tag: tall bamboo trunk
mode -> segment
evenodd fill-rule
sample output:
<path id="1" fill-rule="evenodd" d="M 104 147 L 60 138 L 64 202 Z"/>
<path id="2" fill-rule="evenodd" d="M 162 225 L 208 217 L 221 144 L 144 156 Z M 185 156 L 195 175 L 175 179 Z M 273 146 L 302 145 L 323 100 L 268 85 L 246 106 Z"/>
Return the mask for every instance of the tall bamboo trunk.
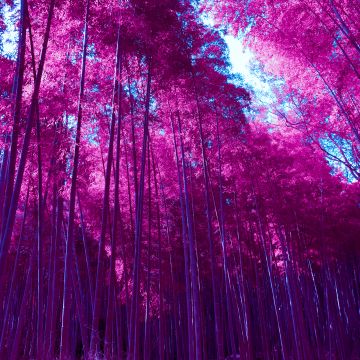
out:
<path id="1" fill-rule="evenodd" d="M 0 259 L 0 277 L 3 276 L 5 266 L 6 256 L 9 248 L 13 230 L 18 203 L 19 198 L 26 164 L 28 151 L 30 143 L 31 134 L 33 126 L 33 121 L 36 111 L 44 66 L 45 64 L 46 54 L 50 33 L 51 23 L 53 16 L 55 0 L 52 0 L 50 4 L 46 27 L 40 60 L 30 106 L 28 117 L 27 116 L 26 126 L 21 155 L 20 159 L 15 183 L 11 198 L 6 224 L 2 237 Z"/>
<path id="2" fill-rule="evenodd" d="M 3 236 L 9 212 L 9 208 L 13 192 L 15 171 L 19 133 L 19 123 L 21 114 L 22 102 L 23 83 L 25 66 L 26 38 L 26 24 L 27 4 L 27 0 L 21 0 L 20 5 L 20 19 L 18 49 L 16 67 L 16 72 L 13 89 L 15 100 L 13 114 L 13 125 L 11 138 L 10 153 L 9 158 L 4 157 L 5 162 L 4 162 L 3 167 L 6 172 L 6 188 L 4 202 L 1 202 L 2 206 L 1 211 L 2 211 L 1 224 L 1 235 Z M 1 244 L 1 251 L 4 245 Z"/>
<path id="3" fill-rule="evenodd" d="M 158 189 L 157 176 L 155 162 L 155 158 L 154 153 L 152 148 L 152 162 L 153 178 L 155 190 L 156 212 L 157 225 L 158 235 L 158 256 L 159 260 L 158 264 L 159 274 L 159 303 L 159 341 L 158 346 L 159 356 L 159 360 L 164 360 L 164 314 L 163 289 L 163 285 L 162 264 L 162 240 L 161 231 L 160 208 L 160 202 Z M 172 272 L 172 266 L 170 270 L 171 280 L 173 275 Z M 178 339 L 176 336 L 176 341 L 178 344 Z M 175 330 L 176 335 L 178 330 Z M 175 299 L 172 300 L 175 302 Z"/>
<path id="4" fill-rule="evenodd" d="M 10 315 L 10 308 L 11 304 L 14 300 L 15 284 L 19 276 L 19 268 L 20 246 L 22 245 L 25 226 L 28 209 L 28 205 L 30 188 L 30 183 L 28 183 L 28 186 L 22 223 L 20 234 L 17 246 L 16 256 L 13 268 L 10 286 L 5 303 L 4 309 L 4 314 L 2 322 L 0 338 L 0 353 L 4 354 L 7 351 L 4 349 L 6 338 L 6 332 Z"/>
<path id="5" fill-rule="evenodd" d="M 181 124 L 179 111 L 177 112 L 180 137 L 181 163 L 182 162 L 183 179 L 185 206 L 189 244 L 190 271 L 192 287 L 193 297 L 194 322 L 195 336 L 195 359 L 202 359 L 202 342 L 201 325 L 200 294 L 198 280 L 198 266 L 196 256 L 196 247 L 194 237 L 194 228 L 192 214 L 191 210 L 190 195 L 188 190 L 186 166 L 185 154 L 183 141 Z"/>
<path id="6" fill-rule="evenodd" d="M 190 274 L 189 250 L 189 246 L 187 234 L 187 228 L 185 211 L 184 206 L 184 199 L 182 182 L 181 177 L 179 159 L 175 131 L 173 122 L 173 118 L 171 116 L 171 123 L 173 135 L 174 148 L 177 171 L 179 191 L 180 211 L 181 211 L 182 231 L 183 248 L 184 256 L 185 287 L 186 295 L 187 321 L 187 327 L 188 353 L 189 359 L 193 359 L 194 353 L 193 340 L 194 340 L 193 336 L 192 309 L 191 283 Z"/>
<path id="7" fill-rule="evenodd" d="M 109 145 L 105 176 L 105 185 L 103 203 L 102 211 L 101 232 L 99 243 L 98 260 L 97 267 L 93 314 L 90 347 L 91 356 L 97 356 L 100 349 L 100 338 L 99 329 L 100 311 L 103 289 L 103 285 L 102 274 L 104 266 L 104 258 L 106 233 L 108 224 L 109 212 L 110 190 L 111 170 L 113 159 L 113 148 L 115 132 L 116 118 L 114 109 L 115 103 L 114 99 L 117 89 L 117 76 L 115 76 L 114 83 L 113 107 L 111 119 Z M 119 54 L 119 41 L 117 45 L 115 70 L 117 73 Z"/>
<path id="8" fill-rule="evenodd" d="M 63 302 L 62 310 L 61 333 L 60 358 L 66 360 L 70 355 L 70 320 L 71 298 L 71 277 L 73 262 L 72 254 L 73 250 L 74 234 L 75 207 L 76 199 L 76 191 L 78 170 L 82 119 L 82 104 L 84 95 L 87 48 L 88 36 L 88 20 L 89 16 L 90 0 L 87 0 L 86 4 L 84 30 L 82 56 L 82 65 L 81 69 L 79 94 L 77 116 L 77 123 L 74 156 L 74 160 L 72 173 L 69 210 L 69 215 L 68 230 L 65 249 L 64 281 Z"/>
<path id="9" fill-rule="evenodd" d="M 218 360 L 222 360 L 224 357 L 223 336 L 222 331 L 222 327 L 220 323 L 220 309 L 218 289 L 217 285 L 216 266 L 216 261 L 215 257 L 213 236 L 212 221 L 212 210 L 210 204 L 209 179 L 209 172 L 207 163 L 208 161 L 205 148 L 203 130 L 202 119 L 200 111 L 200 107 L 196 90 L 195 89 L 196 94 L 198 122 L 201 145 L 203 167 L 203 171 L 205 190 L 205 204 L 207 223 L 207 228 L 209 244 L 211 273 L 212 287 L 214 310 L 215 326 L 215 335 L 217 350 L 217 354 Z"/>
<path id="10" fill-rule="evenodd" d="M 151 73 L 150 62 L 149 58 L 148 65 L 148 71 L 144 123 L 144 129 L 142 149 L 140 178 L 138 196 L 138 200 L 136 205 L 135 238 L 135 248 L 133 272 L 133 289 L 131 309 L 130 324 L 129 345 L 128 360 L 132 359 L 137 360 L 138 358 L 138 317 L 139 317 L 138 313 L 140 285 L 140 278 L 141 244 L 142 227 L 143 207 L 144 188 L 145 176 L 145 168 L 147 147 L 149 119 L 150 97 Z"/>
<path id="11" fill-rule="evenodd" d="M 151 261 L 152 239 L 152 217 L 152 213 L 151 190 L 151 165 L 150 161 L 151 157 L 150 148 L 150 137 L 149 135 L 148 148 L 148 162 L 147 160 L 148 166 L 148 224 L 147 257 L 147 267 L 146 290 L 146 303 L 144 325 L 144 360 L 148 360 L 150 357 L 150 344 L 149 340 L 150 334 L 149 324 L 150 318 L 149 314 L 150 312 L 150 287 Z"/>
<path id="12" fill-rule="evenodd" d="M 220 223 L 220 234 L 222 247 L 224 272 L 225 292 L 227 307 L 228 321 L 230 340 L 232 354 L 236 354 L 236 349 L 234 332 L 233 315 L 231 293 L 230 275 L 229 274 L 227 255 L 227 246 L 225 234 L 225 225 L 223 203 L 222 169 L 221 145 L 221 141 L 219 131 L 219 122 L 217 114 L 216 117 L 217 138 L 218 148 L 218 157 L 219 195 L 219 211 L 220 215 L 219 219 Z"/>
<path id="13" fill-rule="evenodd" d="M 277 327 L 279 338 L 281 354 L 283 359 L 284 360 L 287 358 L 285 354 L 284 336 L 282 326 L 280 322 L 280 318 L 279 313 L 274 284 L 271 266 L 267 252 L 264 236 L 263 229 L 263 225 L 261 220 L 258 206 L 256 196 L 254 190 L 253 191 L 254 200 L 256 205 L 257 223 L 258 226 L 260 239 L 265 260 L 265 264 L 268 277 L 271 291 L 272 301 L 276 317 Z"/>
<path id="14" fill-rule="evenodd" d="M 168 210 L 165 198 L 163 182 L 159 169 L 157 167 L 157 171 L 160 180 L 161 200 L 163 204 L 165 216 L 166 228 L 166 236 L 168 251 L 167 249 L 170 268 L 170 281 L 172 305 L 175 322 L 176 350 L 177 358 L 181 359 L 185 357 L 182 353 L 186 351 L 181 351 L 183 348 L 182 339 L 180 334 L 181 330 L 182 318 L 181 313 L 181 309 L 179 300 L 175 293 L 174 286 L 175 285 L 173 261 L 171 248 L 170 237 L 170 228 L 169 221 Z M 160 356 L 161 358 L 164 347 L 162 340 L 161 339 L 159 345 Z M 156 195 L 158 191 L 157 188 L 158 188 L 156 174 L 156 173 L 154 168 L 154 177 Z M 160 336 L 164 333 L 160 330 L 164 328 L 160 317 L 159 330 Z M 159 247 L 161 243 L 161 239 L 159 240 Z M 161 281 L 158 287 L 161 287 Z M 180 185 L 178 189 L 181 189 Z M 160 263 L 158 267 L 161 267 Z M 162 312 L 161 311 L 160 316 L 161 316 Z"/>
<path id="15" fill-rule="evenodd" d="M 117 237 L 119 237 L 121 242 L 123 242 L 123 238 L 121 235 L 121 227 L 119 233 L 118 226 L 120 213 L 119 194 L 120 170 L 120 154 L 121 126 L 122 116 L 121 109 L 122 87 L 121 81 L 122 69 L 122 58 L 120 38 L 120 30 L 119 28 L 116 61 L 115 78 L 117 79 L 119 75 L 119 80 L 115 80 L 114 87 L 113 112 L 115 107 L 115 100 L 117 103 L 118 111 L 117 120 L 116 156 L 115 165 L 115 182 L 114 205 L 113 219 L 111 239 L 110 279 L 108 297 L 108 302 L 106 318 L 105 343 L 105 355 L 110 358 L 112 338 L 113 320 L 113 309 L 117 302 L 114 302 L 115 284 L 116 280 L 115 267 Z"/>

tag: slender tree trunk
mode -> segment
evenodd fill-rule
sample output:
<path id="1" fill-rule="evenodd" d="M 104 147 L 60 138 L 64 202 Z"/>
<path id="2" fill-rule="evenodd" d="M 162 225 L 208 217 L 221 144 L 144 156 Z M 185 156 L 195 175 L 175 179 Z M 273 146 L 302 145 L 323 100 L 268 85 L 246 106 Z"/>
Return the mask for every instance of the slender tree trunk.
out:
<path id="1" fill-rule="evenodd" d="M 151 231 L 152 233 L 152 219 L 151 212 L 152 214 L 151 201 L 151 170 L 150 161 L 151 157 L 150 150 L 150 138 L 148 144 L 148 229 L 147 264 L 147 268 L 146 291 L 146 302 L 144 330 L 144 360 L 150 359 L 149 327 L 150 299 L 150 284 L 151 262 L 151 253 L 152 243 L 151 245 L 152 236 Z"/>
<path id="2" fill-rule="evenodd" d="M 18 203 L 22 184 L 30 141 L 31 133 L 33 126 L 33 120 L 36 110 L 40 88 L 42 75 L 45 62 L 46 52 L 49 39 L 51 23 L 53 15 L 55 0 L 51 0 L 46 27 L 39 66 L 32 96 L 31 103 L 27 120 L 21 156 L 14 188 L 11 199 L 10 206 L 2 238 L 0 258 L 0 278 L 4 275 L 6 257 L 9 247 L 12 235 Z"/>
<path id="3" fill-rule="evenodd" d="M 57 197 L 57 187 L 54 182 L 53 189 L 53 198 L 52 213 L 51 226 L 52 224 L 51 241 L 49 258 L 48 272 L 47 295 L 46 306 L 46 310 L 44 330 L 44 336 L 43 348 L 42 352 L 44 357 L 47 358 L 49 354 L 46 354 L 50 339 L 50 334 L 49 334 L 51 319 L 51 306 L 53 299 L 52 283 L 55 275 L 53 271 L 55 259 L 56 247 L 56 219 Z"/>
<path id="4" fill-rule="evenodd" d="M 184 254 L 184 263 L 186 300 L 187 314 L 187 327 L 188 349 L 188 353 L 189 359 L 194 359 L 193 336 L 192 311 L 191 281 L 190 276 L 189 248 L 187 233 L 187 228 L 184 204 L 183 189 L 181 177 L 178 152 L 177 147 L 178 147 L 176 139 L 175 131 L 172 116 L 171 118 L 171 122 L 173 137 L 176 164 L 177 168 L 178 181 L 179 191 L 180 209 L 181 211 L 182 229 L 183 248 Z"/>
<path id="5" fill-rule="evenodd" d="M 81 204 L 80 199 L 79 193 L 77 193 L 78 204 L 80 217 L 81 225 L 82 237 L 85 256 L 86 265 L 88 281 L 88 285 L 90 298 L 91 314 L 93 310 L 93 304 L 94 304 L 93 300 L 94 296 L 93 283 L 91 272 L 90 259 L 88 244 L 87 237 L 86 239 L 86 234 L 85 223 Z"/>
<path id="6" fill-rule="evenodd" d="M 49 341 L 48 351 L 47 353 L 50 359 L 55 356 L 55 348 L 56 330 L 58 314 L 58 305 L 60 302 L 60 294 L 58 283 L 58 278 L 57 274 L 60 267 L 59 259 L 60 255 L 60 247 L 62 236 L 63 210 L 63 198 L 59 193 L 57 197 L 56 220 L 56 228 L 54 256 L 55 260 L 53 264 L 52 294 L 51 309 L 51 315 Z"/>
<path id="7" fill-rule="evenodd" d="M 3 236 L 9 212 L 9 208 L 13 192 L 16 161 L 17 157 L 17 150 L 19 134 L 19 123 L 21 114 L 23 85 L 25 63 L 26 41 L 26 24 L 27 0 L 20 0 L 20 19 L 18 49 L 16 67 L 16 72 L 13 89 L 15 104 L 14 102 L 13 125 L 11 138 L 10 153 L 9 160 L 6 155 L 4 158 L 5 161 L 2 168 L 6 169 L 6 191 L 4 201 L 0 203 L 2 204 L 1 230 L 2 228 L 1 235 Z M 1 250 L 5 246 L 1 243 Z"/>
<path id="8" fill-rule="evenodd" d="M 137 165 L 137 161 L 136 140 L 135 132 L 134 113 L 134 98 L 131 92 L 130 76 L 129 78 L 128 76 L 128 81 L 130 105 L 131 128 L 132 144 L 133 167 L 134 180 L 135 194 L 135 206 L 137 206 L 138 200 L 138 182 Z"/>
<path id="9" fill-rule="evenodd" d="M 173 259 L 171 249 L 172 249 L 170 241 L 170 229 L 168 211 L 167 205 L 165 199 L 164 189 L 163 182 L 159 169 L 156 170 L 159 175 L 160 181 L 161 199 L 163 204 L 166 222 L 166 233 L 169 263 L 170 267 L 170 276 L 171 282 L 170 282 L 173 312 L 174 316 L 175 324 L 176 348 L 176 357 L 179 359 L 185 358 L 182 356 L 181 345 L 181 337 L 180 333 L 182 320 L 180 305 L 179 300 L 175 293 L 174 287 L 175 285 L 174 272 Z M 160 307 L 159 336 L 162 336 L 164 333 L 164 327 L 161 316 L 163 314 L 161 310 L 162 302 L 162 293 L 159 289 L 160 297 Z M 159 357 L 161 360 L 164 356 L 164 344 L 161 338 L 159 341 Z M 155 169 L 154 167 L 153 174 L 154 172 L 155 194 L 158 199 L 158 186 Z M 158 203 L 157 207 L 158 217 L 158 221 L 160 221 L 160 207 Z M 159 251 L 161 251 L 160 247 L 161 243 L 161 239 L 159 239 Z M 159 287 L 161 288 L 162 284 L 160 276 L 160 282 Z M 180 182 L 180 173 L 177 178 Z M 153 157 L 153 164 L 155 164 L 154 159 L 154 154 Z M 161 236 L 161 232 L 159 230 L 159 236 Z M 181 186 L 179 186 L 180 192 L 181 190 Z M 159 266 L 161 270 L 161 262 Z M 178 158 L 176 155 L 176 160 Z M 175 143 L 176 146 L 176 140 Z"/>
<path id="10" fill-rule="evenodd" d="M 106 318 L 105 343 L 105 354 L 109 359 L 111 350 L 110 345 L 112 342 L 113 317 L 114 301 L 115 284 L 116 280 L 115 275 L 115 266 L 117 237 L 119 236 L 121 242 L 123 242 L 123 238 L 121 234 L 121 227 L 119 233 L 118 229 L 118 225 L 120 213 L 119 194 L 120 170 L 120 153 L 121 127 L 122 115 L 121 110 L 122 88 L 121 80 L 122 70 L 122 58 L 120 38 L 120 30 L 119 28 L 118 38 L 116 67 L 115 74 L 115 78 L 120 77 L 119 81 L 116 80 L 114 87 L 114 92 L 113 107 L 115 107 L 115 98 L 117 94 L 118 115 L 117 128 L 116 150 L 115 173 L 115 183 L 114 206 L 113 222 L 111 240 L 110 278 L 108 297 L 108 302 Z"/>
<path id="11" fill-rule="evenodd" d="M 202 121 L 197 94 L 196 93 L 198 118 L 198 122 L 202 153 L 203 171 L 205 190 L 205 206 L 207 221 L 207 228 L 209 244 L 210 254 L 211 277 L 212 281 L 212 288 L 214 308 L 215 330 L 215 335 L 217 350 L 217 359 L 222 360 L 224 357 L 223 339 L 222 332 L 220 322 L 220 308 L 218 290 L 216 276 L 216 262 L 214 250 L 213 232 L 212 225 L 212 213 L 210 204 L 209 187 L 209 173 L 207 163 L 207 159 L 204 141 Z"/>
<path id="12" fill-rule="evenodd" d="M 180 137 L 180 144 L 182 164 L 183 174 L 183 180 L 185 201 L 185 205 L 189 242 L 190 268 L 193 296 L 194 313 L 195 345 L 195 359 L 202 359 L 202 350 L 201 327 L 200 300 L 200 296 L 198 282 L 198 266 L 196 258 L 196 247 L 194 239 L 194 229 L 192 216 L 191 209 L 190 199 L 187 182 L 186 165 L 184 148 L 182 136 L 182 132 L 179 112 L 177 112 L 179 129 Z"/>
<path id="13" fill-rule="evenodd" d="M 23 217 L 20 235 L 17 246 L 16 256 L 14 264 L 13 269 L 10 285 L 4 308 L 5 308 L 4 315 L 2 323 L 1 331 L 0 344 L 0 353 L 4 354 L 6 351 L 4 348 L 5 344 L 6 336 L 7 325 L 9 320 L 10 312 L 10 308 L 11 304 L 14 299 L 15 283 L 18 278 L 20 250 L 21 245 L 22 245 L 25 226 L 28 209 L 28 205 L 30 188 L 30 183 L 29 181 L 27 192 Z"/>
<path id="14" fill-rule="evenodd" d="M 33 273 L 33 269 L 35 265 L 36 255 L 36 244 L 35 242 L 32 248 L 29 261 L 28 270 L 25 282 L 25 286 L 22 298 L 19 315 L 14 338 L 12 345 L 10 354 L 9 359 L 17 359 L 19 355 L 21 348 L 21 342 L 22 338 L 21 338 L 26 319 L 26 312 L 29 299 L 31 300 L 32 294 L 30 297 L 31 291 L 31 286 Z M 34 332 L 30 330 L 29 333 L 34 335 Z M 35 310 L 31 306 L 30 309 Z"/>
<path id="15" fill-rule="evenodd" d="M 98 332 L 99 326 L 101 300 L 103 291 L 102 278 L 105 246 L 106 230 L 108 223 L 110 192 L 111 169 L 113 158 L 113 147 L 116 121 L 115 108 L 116 95 L 118 90 L 118 81 L 117 77 L 118 73 L 120 57 L 120 29 L 119 29 L 115 60 L 115 72 L 113 89 L 112 110 L 110 132 L 108 155 L 106 167 L 104 196 L 103 203 L 101 229 L 101 234 L 99 243 L 98 260 L 94 301 L 94 305 L 92 327 L 90 348 L 91 356 L 95 356 L 99 351 L 99 345 L 100 337 Z M 112 239 L 113 242 L 116 239 Z M 114 252 L 113 256 L 115 256 Z"/>
<path id="16" fill-rule="evenodd" d="M 9 135 L 5 135 L 4 138 L 5 147 L 2 153 L 2 159 L 0 177 L 0 204 L 4 204 L 5 199 L 5 194 L 7 182 L 8 161 L 9 157 L 9 150 L 10 152 L 9 145 Z M 3 220 L 4 222 L 3 214 L 0 220 L 0 230 L 1 228 Z M 0 208 L 0 211 L 4 210 Z"/>
<path id="17" fill-rule="evenodd" d="M 256 206 L 256 210 L 258 221 L 259 234 L 264 254 L 266 268 L 269 280 L 272 298 L 273 305 L 275 312 L 276 318 L 279 337 L 281 352 L 283 360 L 287 359 L 286 354 L 285 356 L 284 337 L 282 327 L 280 322 L 280 318 L 278 308 L 272 272 L 270 263 L 266 248 L 264 236 L 262 223 L 257 203 L 256 196 L 253 189 L 253 194 Z"/>
<path id="18" fill-rule="evenodd" d="M 75 214 L 76 188 L 78 169 L 81 132 L 82 114 L 82 105 L 84 94 L 85 75 L 88 37 L 88 24 L 90 0 L 87 0 L 86 5 L 82 57 L 82 65 L 80 79 L 80 84 L 77 117 L 77 124 L 73 166 L 71 182 L 71 191 L 70 195 L 69 216 L 68 231 L 65 250 L 64 281 L 63 303 L 62 310 L 61 340 L 60 349 L 60 358 L 64 360 L 71 356 L 70 351 L 70 319 L 71 297 L 71 276 L 73 263 L 72 254 L 72 250 L 74 239 L 74 222 Z"/>
<path id="19" fill-rule="evenodd" d="M 135 248 L 133 274 L 133 295 L 131 308 L 130 325 L 129 347 L 128 360 L 132 359 L 137 360 L 138 358 L 138 308 L 140 285 L 139 273 L 140 273 L 141 242 L 143 209 L 144 186 L 146 155 L 148 136 L 149 115 L 150 101 L 150 91 L 151 79 L 150 58 L 148 64 L 148 72 L 146 96 L 146 104 L 144 122 L 144 129 L 142 149 L 141 166 L 138 200 L 136 206 L 135 237 Z"/>
<path id="20" fill-rule="evenodd" d="M 218 172 L 219 180 L 219 196 L 220 230 L 221 241 L 222 247 L 223 257 L 224 277 L 226 297 L 228 320 L 230 341 L 232 354 L 236 353 L 235 339 L 234 332 L 233 317 L 231 294 L 231 289 L 228 265 L 227 254 L 227 247 L 225 233 L 225 224 L 224 217 L 223 200 L 222 171 L 221 145 L 221 141 L 220 137 L 219 130 L 218 116 L 216 115 L 217 134 L 218 152 L 218 164 L 219 168 Z"/>

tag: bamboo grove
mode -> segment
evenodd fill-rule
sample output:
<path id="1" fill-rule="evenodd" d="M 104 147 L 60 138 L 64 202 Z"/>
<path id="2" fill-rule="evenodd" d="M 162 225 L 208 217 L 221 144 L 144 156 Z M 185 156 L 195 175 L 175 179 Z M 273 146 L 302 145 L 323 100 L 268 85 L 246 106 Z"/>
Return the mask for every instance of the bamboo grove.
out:
<path id="1" fill-rule="evenodd" d="M 360 359 L 359 194 L 359 126 L 360 16 L 357 1 L 212 1 L 192 2 L 184 0 L 20 0 L 0 2 L 0 36 L 4 35 L 13 22 L 16 49 L 10 54 L 0 45 L 0 280 L 0 359 L 161 359 L 269 359 Z M 256 101 L 256 93 L 230 74 L 229 53 L 223 34 L 227 31 L 249 35 L 249 44 L 267 71 L 285 80 L 275 90 L 278 100 L 269 107 Z M 211 14 L 214 24 L 206 26 L 202 16 Z M 265 121 L 271 111 L 271 121 Z"/>

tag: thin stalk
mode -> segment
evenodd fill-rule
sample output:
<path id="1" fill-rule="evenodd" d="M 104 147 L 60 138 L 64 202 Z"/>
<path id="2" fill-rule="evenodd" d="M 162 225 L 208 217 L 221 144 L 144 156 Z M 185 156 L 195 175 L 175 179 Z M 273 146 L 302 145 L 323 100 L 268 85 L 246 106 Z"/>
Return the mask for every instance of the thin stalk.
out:
<path id="1" fill-rule="evenodd" d="M 75 214 L 76 192 L 78 169 L 81 132 L 82 114 L 82 106 L 85 86 L 85 76 L 88 36 L 88 22 L 89 16 L 90 0 L 87 0 L 86 4 L 84 30 L 82 56 L 82 63 L 80 79 L 80 84 L 77 115 L 77 124 L 73 167 L 71 181 L 68 231 L 65 249 L 64 282 L 63 302 L 62 311 L 61 332 L 60 355 L 60 359 L 64 360 L 71 356 L 69 346 L 70 348 L 70 319 L 71 297 L 71 275 L 73 263 L 72 254 L 72 249 L 74 241 L 74 224 Z"/>

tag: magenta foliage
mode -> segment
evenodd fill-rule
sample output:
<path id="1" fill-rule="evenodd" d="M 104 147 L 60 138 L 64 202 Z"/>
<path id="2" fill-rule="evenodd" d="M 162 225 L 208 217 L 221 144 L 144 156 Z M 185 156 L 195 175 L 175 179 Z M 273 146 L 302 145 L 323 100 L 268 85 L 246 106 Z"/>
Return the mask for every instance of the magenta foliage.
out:
<path id="1" fill-rule="evenodd" d="M 360 13 L 355 1 L 204 1 L 200 4 L 174 0 L 83 1 L 25 0 L 0 4 L 0 37 L 15 24 L 17 49 L 15 57 L 0 47 L 0 232 L 0 357 L 6 359 L 246 359 L 356 359 L 360 354 L 359 200 L 360 92 Z M 246 42 L 266 71 L 284 80 L 273 90 L 277 101 L 268 105 L 259 104 L 249 90 L 231 81 L 226 45 L 221 33 L 225 30 L 244 33 Z M 206 11 L 213 17 L 214 27 L 208 27 L 200 20 Z"/>

